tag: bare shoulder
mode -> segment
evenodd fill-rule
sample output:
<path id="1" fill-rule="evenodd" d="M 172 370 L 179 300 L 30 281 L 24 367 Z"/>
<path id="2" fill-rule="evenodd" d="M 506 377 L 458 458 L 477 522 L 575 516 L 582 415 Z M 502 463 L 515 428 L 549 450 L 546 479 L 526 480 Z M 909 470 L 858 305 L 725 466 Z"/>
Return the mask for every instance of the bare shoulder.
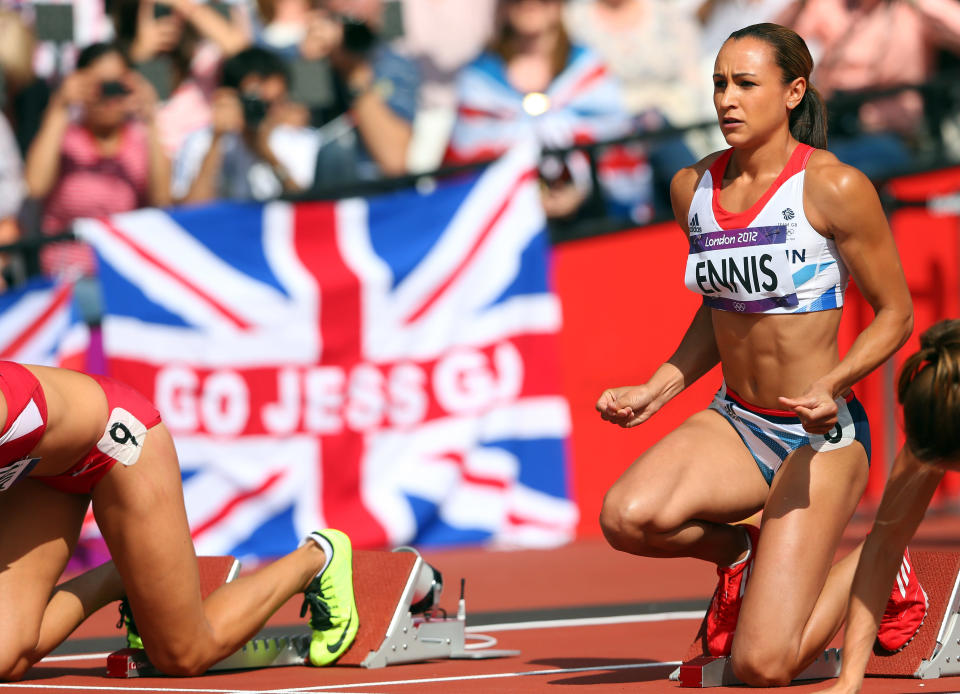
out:
<path id="1" fill-rule="evenodd" d="M 686 230 L 686 215 L 695 192 L 704 174 L 723 152 L 719 151 L 706 156 L 695 164 L 680 169 L 672 178 L 670 191 L 673 210 L 678 223 Z"/>
<path id="2" fill-rule="evenodd" d="M 723 153 L 723 151 L 718 151 L 710 154 L 694 164 L 680 169 L 674 176 L 672 182 L 672 188 L 679 188 L 679 192 L 687 190 L 692 194 L 704 174 L 710 167 Z"/>
<path id="3" fill-rule="evenodd" d="M 806 168 L 804 196 L 807 216 L 813 226 L 832 235 L 839 226 L 846 226 L 846 222 L 862 218 L 868 211 L 872 213 L 880 210 L 879 200 L 875 187 L 868 177 L 857 168 L 843 163 L 827 150 L 816 150 L 811 156 Z"/>
<path id="4" fill-rule="evenodd" d="M 825 150 L 816 150 L 811 156 L 806 169 L 806 191 L 821 202 L 828 203 L 851 202 L 851 196 L 866 196 L 872 198 L 876 198 L 876 191 L 870 179 L 858 169 L 842 162 L 831 153 Z"/>

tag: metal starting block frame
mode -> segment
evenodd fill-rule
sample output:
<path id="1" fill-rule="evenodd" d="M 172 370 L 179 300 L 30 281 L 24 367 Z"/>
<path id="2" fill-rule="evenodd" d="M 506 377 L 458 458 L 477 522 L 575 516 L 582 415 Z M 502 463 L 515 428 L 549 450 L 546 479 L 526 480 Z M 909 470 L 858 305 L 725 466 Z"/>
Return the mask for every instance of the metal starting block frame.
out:
<path id="1" fill-rule="evenodd" d="M 868 662 L 866 674 L 870 676 L 888 676 L 930 679 L 960 674 L 960 552 L 922 551 L 911 552 L 915 571 L 928 596 L 928 610 L 924 623 L 913 639 L 899 652 L 891 654 L 876 650 Z M 733 675 L 730 658 L 705 655 L 705 617 L 697 636 L 684 662 L 670 674 L 669 679 L 680 683 L 681 687 L 700 688 L 744 684 Z M 839 675 L 842 662 L 842 649 L 831 648 L 827 650 L 812 664 L 798 675 L 793 681 L 835 678 Z"/>
<path id="2" fill-rule="evenodd" d="M 389 552 L 355 551 L 353 555 L 354 588 L 359 624 L 358 634 L 353 644 L 335 664 L 377 668 L 393 664 L 442 659 L 485 659 L 519 655 L 517 650 L 467 649 L 465 626 L 466 615 L 462 581 L 456 617 L 446 617 L 444 612 L 415 613 L 414 608 L 422 598 L 425 577 L 434 582 L 430 587 L 439 598 L 440 587 L 431 568 L 416 551 Z M 257 637 L 247 642 L 240 650 L 209 668 L 208 672 L 308 664 L 310 633 L 267 637 Z M 143 649 L 124 648 L 107 656 L 107 676 L 119 678 L 164 676 L 150 663 Z M 204 597 L 221 584 L 234 578 L 240 569 L 237 561 L 236 569 L 210 587 L 211 580 L 201 581 Z M 229 558 L 201 558 L 201 566 L 221 561 Z"/>
<path id="3" fill-rule="evenodd" d="M 423 585 L 423 571 L 433 571 L 416 551 L 392 553 L 408 561 L 412 555 L 414 560 L 382 641 L 377 648 L 369 651 L 359 664 L 367 668 L 378 668 L 393 664 L 439 659 L 486 659 L 512 656 L 521 653 L 515 650 L 466 649 L 464 584 L 462 580 L 457 615 L 453 618 L 414 614 L 412 607 Z M 363 624 L 363 615 L 361 611 L 361 629 Z"/>
<path id="4" fill-rule="evenodd" d="M 679 681 L 681 687 L 697 688 L 740 685 L 745 684 L 734 675 L 730 657 L 700 656 L 684 663 L 671 673 L 669 680 Z M 841 665 L 841 649 L 832 648 L 827 650 L 809 666 L 795 677 L 793 681 L 817 680 L 838 677 Z"/>

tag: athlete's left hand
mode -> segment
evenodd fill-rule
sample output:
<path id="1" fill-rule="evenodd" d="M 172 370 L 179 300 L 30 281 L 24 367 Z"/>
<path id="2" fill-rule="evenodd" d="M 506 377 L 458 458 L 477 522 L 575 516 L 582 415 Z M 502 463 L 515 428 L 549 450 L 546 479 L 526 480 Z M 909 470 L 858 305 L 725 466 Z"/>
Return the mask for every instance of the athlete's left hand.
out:
<path id="1" fill-rule="evenodd" d="M 794 411 L 800 419 L 804 430 L 813 434 L 826 434 L 832 430 L 838 421 L 838 408 L 830 390 L 820 384 L 813 384 L 804 394 L 796 398 L 781 397 L 777 398 L 783 406 Z"/>

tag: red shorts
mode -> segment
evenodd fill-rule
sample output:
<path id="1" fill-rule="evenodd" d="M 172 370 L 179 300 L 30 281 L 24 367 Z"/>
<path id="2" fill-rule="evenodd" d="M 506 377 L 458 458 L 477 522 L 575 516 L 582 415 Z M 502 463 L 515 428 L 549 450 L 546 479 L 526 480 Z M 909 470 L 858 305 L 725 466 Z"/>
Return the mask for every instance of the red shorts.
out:
<path id="1" fill-rule="evenodd" d="M 155 407 L 137 391 L 127 385 L 106 377 L 91 375 L 98 383 L 106 396 L 109 414 L 104 434 L 91 451 L 72 468 L 57 476 L 37 477 L 33 479 L 55 489 L 68 493 L 89 494 L 96 485 L 117 462 L 127 465 L 133 465 L 139 457 L 148 430 L 160 422 L 161 418 Z"/>

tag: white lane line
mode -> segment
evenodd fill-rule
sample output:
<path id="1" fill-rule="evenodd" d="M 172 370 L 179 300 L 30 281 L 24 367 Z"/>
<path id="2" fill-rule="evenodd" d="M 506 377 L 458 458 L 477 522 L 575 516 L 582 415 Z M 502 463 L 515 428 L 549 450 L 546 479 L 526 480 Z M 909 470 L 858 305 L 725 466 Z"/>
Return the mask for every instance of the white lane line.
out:
<path id="1" fill-rule="evenodd" d="M 183 692 L 193 694 L 243 694 L 262 691 L 266 694 L 285 694 L 299 692 L 310 692 L 314 694 L 364 687 L 388 686 L 405 684 L 515 677 L 670 666 L 678 666 L 680 662 L 663 662 L 626 664 L 597 667 L 557 669 L 429 679 L 358 683 L 343 685 L 328 685 L 319 689 L 311 688 L 265 690 L 217 689 L 133 686 L 115 687 L 106 686 L 58 685 L 33 684 L 28 682 L 0 683 L 0 688 L 39 689 L 53 689 L 85 691 L 174 692 Z M 586 618 L 557 619 L 472 626 L 465 627 L 468 633 L 475 633 L 608 625 L 615 624 L 697 619 L 702 619 L 703 612 L 698 610 Z M 94 653 L 44 657 L 41 663 L 64 662 L 74 660 L 90 660 L 107 657 L 108 653 Z"/>
<path id="2" fill-rule="evenodd" d="M 631 669 L 641 669 L 665 667 L 678 667 L 682 661 L 669 661 L 667 662 L 653 662 L 622 664 L 575 668 L 562 668 L 474 675 L 371 682 L 337 685 L 328 685 L 323 687 L 323 691 L 334 691 L 364 687 L 372 687 L 451 682 L 533 676 L 550 676 L 564 674 L 591 672 L 601 672 Z M 289 694 L 295 692 L 310 692 L 315 694 L 320 690 L 308 687 L 303 688 L 278 690 L 267 690 L 262 694 Z"/>
<path id="3" fill-rule="evenodd" d="M 67 691 L 124 692 L 176 692 L 192 694 L 261 694 L 266 691 L 272 694 L 297 694 L 300 690 L 289 690 L 285 689 L 267 690 L 192 688 L 182 688 L 166 686 L 149 687 L 145 686 L 121 686 L 50 684 L 36 684 L 28 682 L 20 682 L 16 683 L 0 683 L 0 688 L 9 689 L 30 689 Z M 313 689 L 310 694 L 337 694 L 321 689 Z M 350 694 L 378 694 L 374 692 L 353 692 Z"/>
<path id="4" fill-rule="evenodd" d="M 559 619 L 472 626 L 465 627 L 467 633 L 525 630 L 552 628 L 594 626 L 631 623 L 682 620 L 701 620 L 704 614 L 704 610 L 695 610 L 632 615 L 625 615 L 602 617 Z"/>

